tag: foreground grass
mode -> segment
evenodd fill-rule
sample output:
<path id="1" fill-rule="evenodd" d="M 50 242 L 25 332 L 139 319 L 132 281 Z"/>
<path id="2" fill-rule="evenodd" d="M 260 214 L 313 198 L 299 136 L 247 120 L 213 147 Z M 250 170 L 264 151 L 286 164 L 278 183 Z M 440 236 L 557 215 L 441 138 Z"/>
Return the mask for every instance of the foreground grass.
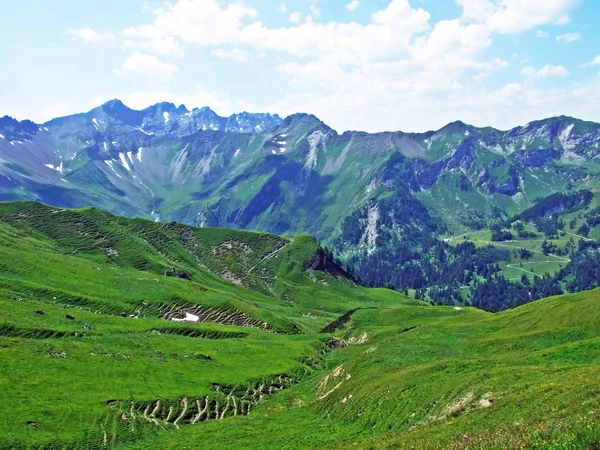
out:
<path id="1" fill-rule="evenodd" d="M 250 416 L 231 420 L 228 424 L 210 423 L 140 442 L 135 448 L 151 447 L 164 448 L 399 448 L 538 448 L 585 449 L 600 444 L 598 417 L 600 405 L 600 386 L 597 381 L 600 358 L 600 330 L 597 319 L 600 309 L 600 291 L 544 300 L 496 315 L 472 309 L 457 310 L 450 307 L 398 307 L 357 312 L 342 336 L 354 344 L 328 356 L 326 370 L 264 403 Z"/>

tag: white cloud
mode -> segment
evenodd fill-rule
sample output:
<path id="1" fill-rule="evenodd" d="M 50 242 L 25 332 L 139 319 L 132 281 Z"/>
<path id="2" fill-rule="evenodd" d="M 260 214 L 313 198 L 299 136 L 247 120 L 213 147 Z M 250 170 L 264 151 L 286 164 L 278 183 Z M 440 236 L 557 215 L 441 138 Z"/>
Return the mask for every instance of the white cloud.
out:
<path id="1" fill-rule="evenodd" d="M 565 33 L 567 34 L 563 34 L 556 36 L 556 41 L 558 42 L 567 43 L 571 43 L 580 40 L 582 36 L 578 33 Z"/>
<path id="2" fill-rule="evenodd" d="M 318 19 L 321 17 L 321 10 L 317 7 L 314 5 L 310 5 L 310 10 L 313 18 Z"/>
<path id="3" fill-rule="evenodd" d="M 171 80 L 178 71 L 178 67 L 176 65 L 168 63 L 164 63 L 154 56 L 135 52 L 126 59 L 120 70 L 122 72 L 127 72 L 139 74 L 165 81 Z"/>
<path id="4" fill-rule="evenodd" d="M 346 8 L 347 10 L 352 12 L 356 10 L 360 5 L 360 1 L 358 0 L 353 0 L 346 4 Z"/>
<path id="5" fill-rule="evenodd" d="M 587 63 L 581 65 L 580 67 L 587 67 L 596 66 L 600 66 L 600 55 L 598 55 L 592 60 Z"/>
<path id="6" fill-rule="evenodd" d="M 82 28 L 76 29 L 70 28 L 64 33 L 69 36 L 70 36 L 74 39 L 79 39 L 87 42 L 96 43 L 100 43 L 110 41 L 114 39 L 114 35 L 109 32 L 100 33 L 90 28 Z"/>
<path id="7" fill-rule="evenodd" d="M 149 47 L 138 47 L 143 54 L 151 53 L 151 40 L 171 38 L 181 45 L 206 47 L 214 57 L 247 61 L 250 56 L 239 48 L 251 48 L 255 53 L 276 54 L 276 70 L 289 79 L 293 88 L 271 102 L 267 94 L 260 110 L 289 114 L 300 110 L 312 112 L 337 129 L 355 128 L 373 131 L 387 129 L 422 130 L 461 118 L 482 124 L 505 124 L 518 115 L 513 111 L 542 111 L 544 98 L 535 88 L 534 80 L 553 76 L 566 78 L 568 71 L 565 67 L 548 65 L 539 69 L 525 68 L 522 73 L 527 78 L 522 84 L 507 81 L 502 89 L 486 88 L 486 78 L 510 64 L 491 53 L 493 39 L 498 34 L 516 34 L 548 25 L 566 22 L 577 0 L 454 0 L 464 8 L 461 18 L 432 22 L 430 14 L 418 2 L 406 0 L 387 0 L 387 6 L 375 12 L 366 23 L 329 21 L 325 23 L 313 21 L 313 17 L 292 13 L 288 24 L 278 27 L 262 24 L 255 11 L 238 0 L 228 5 L 214 0 L 173 0 L 173 4 L 154 11 L 154 21 L 124 31 L 129 39 Z M 218 98 L 198 97 L 211 106 L 215 101 L 233 107 L 241 105 L 224 94 Z M 165 92 L 138 94 L 159 101 L 171 98 Z M 345 0 L 346 7 L 359 1 Z M 187 100 L 186 104 L 203 104 Z M 561 92 L 555 98 L 564 98 Z"/>
<path id="8" fill-rule="evenodd" d="M 247 6 L 242 2 L 233 2 L 222 8 L 219 2 L 215 0 L 179 0 L 174 4 L 166 3 L 164 7 L 151 12 L 156 16 L 153 23 L 149 25 L 142 25 L 125 29 L 124 34 L 130 38 L 139 38 L 149 40 L 160 39 L 171 36 L 189 43 L 200 45 L 217 45 L 229 43 L 234 43 L 238 41 L 241 28 L 245 21 L 256 17 L 257 11 Z"/>
<path id="9" fill-rule="evenodd" d="M 542 30 L 536 30 L 535 33 L 536 38 L 545 39 L 550 37 L 549 33 L 546 32 Z"/>
<path id="10" fill-rule="evenodd" d="M 467 22 L 472 21 L 485 24 L 491 31 L 503 34 L 516 34 L 546 24 L 563 24 L 569 22 L 569 12 L 578 4 L 578 0 L 455 0 L 463 9 L 462 19 Z"/>
<path id="11" fill-rule="evenodd" d="M 559 76 L 564 77 L 569 75 L 569 72 L 564 66 L 546 65 L 538 70 L 528 66 L 522 69 L 521 74 L 528 78 L 546 78 L 552 76 Z"/>
<path id="12" fill-rule="evenodd" d="M 248 62 L 250 56 L 245 52 L 237 48 L 232 49 L 234 50 L 228 51 L 221 49 L 212 49 L 211 54 L 221 59 L 231 59 L 236 60 L 242 62 Z"/>
<path id="13" fill-rule="evenodd" d="M 282 3 L 279 7 L 279 11 L 283 14 L 287 14 L 288 9 L 285 3 Z"/>
<path id="14" fill-rule="evenodd" d="M 294 12 L 290 14 L 288 21 L 295 24 L 299 24 L 301 22 L 302 18 L 302 17 L 301 13 L 297 12 Z"/>
<path id="15" fill-rule="evenodd" d="M 162 56 L 184 56 L 184 50 L 180 43 L 171 36 L 165 36 L 165 37 L 143 41 L 125 40 L 122 47 L 127 50 L 132 49 L 141 50 L 145 52 L 155 53 Z"/>

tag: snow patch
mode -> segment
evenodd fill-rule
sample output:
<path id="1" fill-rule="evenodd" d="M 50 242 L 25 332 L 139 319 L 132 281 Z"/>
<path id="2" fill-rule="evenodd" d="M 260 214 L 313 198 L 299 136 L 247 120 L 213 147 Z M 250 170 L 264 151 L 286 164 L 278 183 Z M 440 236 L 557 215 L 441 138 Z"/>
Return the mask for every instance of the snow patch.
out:
<path id="1" fill-rule="evenodd" d="M 108 146 L 106 141 L 103 143 L 104 149 L 106 151 L 108 150 Z"/>
<path id="2" fill-rule="evenodd" d="M 49 131 L 47 127 L 44 127 L 44 129 L 47 133 Z"/>
<path id="3" fill-rule="evenodd" d="M 142 162 L 142 155 L 143 147 L 139 147 L 138 152 L 136 156 L 139 162 Z"/>
<path id="4" fill-rule="evenodd" d="M 3 139 L 5 139 L 4 135 L 0 134 L 0 138 Z"/>
<path id="5" fill-rule="evenodd" d="M 237 157 L 240 152 L 241 149 L 238 148 L 235 152 L 234 157 Z"/>
<path id="6" fill-rule="evenodd" d="M 178 318 L 172 317 L 171 320 L 175 322 L 197 322 L 200 320 L 199 316 L 186 312 L 184 318 Z"/>
<path id="7" fill-rule="evenodd" d="M 124 154 L 123 153 L 119 153 L 119 157 L 122 164 L 126 169 L 127 171 L 131 171 L 131 169 Z"/>
<path id="8" fill-rule="evenodd" d="M 148 132 L 139 127 L 133 127 L 136 129 L 149 136 L 153 136 L 155 134 L 152 132 Z"/>
<path id="9" fill-rule="evenodd" d="M 116 171 L 113 166 L 113 161 L 111 160 L 105 160 L 104 162 L 110 167 L 113 172 L 117 177 L 122 179 L 122 175 L 121 177 Z"/>
<path id="10" fill-rule="evenodd" d="M 59 166 L 55 166 L 51 164 L 43 164 L 44 166 L 48 168 L 56 171 L 60 173 L 64 172 L 63 171 L 63 165 L 62 160 Z"/>
<path id="11" fill-rule="evenodd" d="M 276 143 L 279 145 L 285 146 L 287 143 L 287 141 L 277 141 Z"/>
<path id="12" fill-rule="evenodd" d="M 98 122 L 96 118 L 93 118 L 92 121 L 93 124 L 97 131 L 98 129 L 99 131 L 99 127 Z"/>
<path id="13" fill-rule="evenodd" d="M 255 129 L 256 132 L 260 132 L 262 131 L 262 127 L 260 124 L 256 126 Z"/>
<path id="14" fill-rule="evenodd" d="M 285 138 L 289 135 L 287 134 L 283 133 L 285 134 L 281 134 L 279 135 L 283 138 Z"/>
<path id="15" fill-rule="evenodd" d="M 274 150 L 272 150 L 272 154 L 275 155 L 278 153 Z"/>
<path id="16" fill-rule="evenodd" d="M 165 123 L 165 124 L 169 122 L 170 118 L 169 113 L 165 111 L 164 113 L 163 111 L 163 115 Z"/>
<path id="17" fill-rule="evenodd" d="M 128 159 L 132 166 L 133 166 L 132 151 L 128 151 L 130 152 L 127 152 L 127 155 Z"/>

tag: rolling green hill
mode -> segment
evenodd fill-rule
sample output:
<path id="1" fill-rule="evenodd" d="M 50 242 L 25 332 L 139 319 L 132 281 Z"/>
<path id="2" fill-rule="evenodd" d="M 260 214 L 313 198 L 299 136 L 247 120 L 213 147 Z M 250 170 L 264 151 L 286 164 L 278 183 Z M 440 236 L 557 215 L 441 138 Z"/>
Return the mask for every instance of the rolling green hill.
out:
<path id="1" fill-rule="evenodd" d="M 560 448 L 595 448 L 600 445 L 598 368 L 600 359 L 600 291 L 592 291 L 542 300 L 497 314 L 467 307 L 432 306 L 387 289 L 362 288 L 310 236 L 289 237 L 118 217 L 94 208 L 70 210 L 30 202 L 0 203 L 0 448 L 128 448 Z"/>

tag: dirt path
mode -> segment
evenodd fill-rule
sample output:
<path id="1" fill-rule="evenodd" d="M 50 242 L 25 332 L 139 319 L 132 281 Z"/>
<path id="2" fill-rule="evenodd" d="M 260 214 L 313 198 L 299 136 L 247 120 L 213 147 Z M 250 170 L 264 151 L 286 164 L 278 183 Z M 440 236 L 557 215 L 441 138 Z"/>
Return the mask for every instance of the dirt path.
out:
<path id="1" fill-rule="evenodd" d="M 572 261 L 568 258 L 563 257 L 552 254 L 548 254 L 544 256 L 556 257 L 559 261 L 540 261 L 528 263 L 526 264 L 534 264 L 546 262 L 568 262 Z M 510 245 L 502 244 L 497 242 L 485 241 L 478 241 L 483 242 L 489 244 L 493 246 L 497 246 L 517 250 L 522 247 Z M 542 251 L 530 249 L 526 249 L 531 252 L 544 255 Z M 518 242 L 517 240 L 512 242 Z"/>
<path id="2" fill-rule="evenodd" d="M 264 262 L 269 259 L 273 258 L 275 256 L 293 242 L 293 239 L 278 249 L 261 259 L 261 261 L 251 268 L 248 271 L 241 281 L 245 280 L 250 274 Z"/>
<path id="3" fill-rule="evenodd" d="M 586 241 L 595 241 L 595 239 L 587 238 L 583 236 L 576 234 L 568 232 L 564 232 L 568 235 L 574 236 L 582 239 Z"/>
<path id="4" fill-rule="evenodd" d="M 530 271 L 529 271 L 517 266 L 517 264 L 507 264 L 506 268 L 509 268 L 519 270 L 528 273 L 533 274 L 533 275 L 541 278 L 543 276 Z M 525 264 L 532 265 L 538 264 L 547 263 L 559 263 L 564 261 L 537 261 L 535 262 L 526 262 L 521 264 Z M 554 255 L 549 255 L 552 256 L 556 256 Z"/>

